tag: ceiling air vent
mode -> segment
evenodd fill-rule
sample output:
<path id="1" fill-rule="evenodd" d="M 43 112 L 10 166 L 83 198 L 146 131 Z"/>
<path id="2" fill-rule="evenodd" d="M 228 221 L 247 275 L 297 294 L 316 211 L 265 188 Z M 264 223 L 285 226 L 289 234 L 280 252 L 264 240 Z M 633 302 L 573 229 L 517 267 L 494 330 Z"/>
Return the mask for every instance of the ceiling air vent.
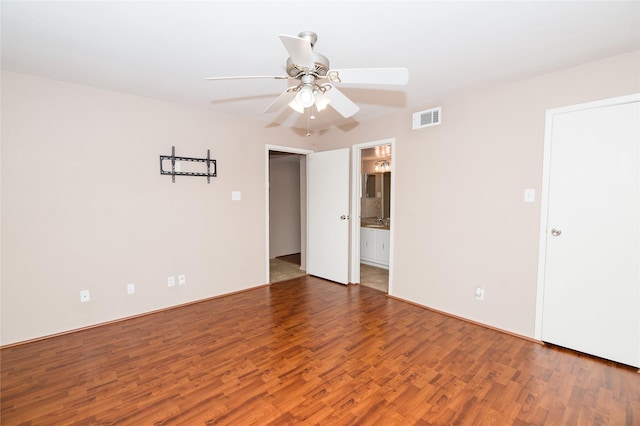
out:
<path id="1" fill-rule="evenodd" d="M 441 107 L 431 109 L 413 113 L 413 130 L 431 126 L 438 125 L 441 123 Z"/>

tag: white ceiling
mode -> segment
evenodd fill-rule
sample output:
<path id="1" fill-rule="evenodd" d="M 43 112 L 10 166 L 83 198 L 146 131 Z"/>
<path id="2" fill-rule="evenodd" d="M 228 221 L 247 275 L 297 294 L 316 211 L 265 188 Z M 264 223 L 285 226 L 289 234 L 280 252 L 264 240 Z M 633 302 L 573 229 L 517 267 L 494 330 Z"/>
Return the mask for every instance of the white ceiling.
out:
<path id="1" fill-rule="evenodd" d="M 362 108 L 353 118 L 344 119 L 329 107 L 310 125 L 315 131 L 333 125 L 351 125 L 404 107 L 425 108 L 444 98 L 553 71 L 640 48 L 640 1 L 513 2 L 348 1 L 231 1 L 49 2 L 1 1 L 2 69 L 175 102 L 189 104 L 263 120 L 266 124 L 307 128 L 307 118 L 287 108 L 276 115 L 262 112 L 289 84 L 282 80 L 204 81 L 205 76 L 257 75 L 283 75 L 287 54 L 277 34 L 296 35 L 306 29 L 318 33 L 315 51 L 328 57 L 332 68 L 405 67 L 410 71 L 408 86 L 340 86 L 341 90 Z"/>

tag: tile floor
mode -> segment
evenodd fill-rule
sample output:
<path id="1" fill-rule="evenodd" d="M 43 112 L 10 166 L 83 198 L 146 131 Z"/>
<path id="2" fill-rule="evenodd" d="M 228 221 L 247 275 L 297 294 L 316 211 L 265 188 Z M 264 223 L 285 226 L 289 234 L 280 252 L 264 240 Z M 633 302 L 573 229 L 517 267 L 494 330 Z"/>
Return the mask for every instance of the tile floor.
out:
<path id="1" fill-rule="evenodd" d="M 306 275 L 306 271 L 300 269 L 299 257 L 297 260 L 294 256 L 284 256 L 281 258 L 276 258 L 270 259 L 270 283 L 278 282 Z M 379 268 L 364 264 L 360 264 L 361 281 L 360 285 L 366 286 L 372 288 L 388 293 L 389 270 Z"/>
<path id="2" fill-rule="evenodd" d="M 277 258 L 271 258 L 270 261 L 270 283 L 278 282 L 306 275 L 306 271 L 300 269 L 300 265 L 287 261 Z"/>
<path id="3" fill-rule="evenodd" d="M 361 263 L 360 266 L 360 285 L 369 287 L 388 293 L 389 271 L 386 269 L 375 267 Z"/>

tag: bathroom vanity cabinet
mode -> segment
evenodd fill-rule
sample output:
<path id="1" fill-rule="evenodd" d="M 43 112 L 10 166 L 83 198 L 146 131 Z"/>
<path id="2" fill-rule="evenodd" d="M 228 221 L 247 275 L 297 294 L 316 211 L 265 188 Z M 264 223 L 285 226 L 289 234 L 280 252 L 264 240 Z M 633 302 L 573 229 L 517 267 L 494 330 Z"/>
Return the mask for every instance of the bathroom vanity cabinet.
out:
<path id="1" fill-rule="evenodd" d="M 380 267 L 385 269 L 389 269 L 389 254 L 390 232 L 389 230 L 369 227 L 360 227 L 360 252 L 361 262 L 373 266 Z"/>

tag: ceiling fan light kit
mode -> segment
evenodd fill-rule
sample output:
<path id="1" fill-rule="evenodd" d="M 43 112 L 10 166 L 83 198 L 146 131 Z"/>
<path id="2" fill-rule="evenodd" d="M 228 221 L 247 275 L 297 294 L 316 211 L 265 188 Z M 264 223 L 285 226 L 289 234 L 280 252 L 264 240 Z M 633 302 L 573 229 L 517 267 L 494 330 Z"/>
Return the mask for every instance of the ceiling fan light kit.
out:
<path id="1" fill-rule="evenodd" d="M 312 50 L 317 41 L 317 35 L 310 31 L 302 31 L 297 37 L 283 34 L 279 36 L 289 56 L 286 62 L 286 70 L 287 76 L 247 76 L 225 77 L 211 77 L 206 80 L 216 80 L 262 78 L 299 80 L 298 84 L 287 89 L 265 109 L 265 113 L 279 112 L 286 104 L 297 112 L 304 113 L 305 109 L 315 107 L 318 112 L 322 111 L 329 105 L 344 117 L 349 118 L 359 111 L 359 107 L 354 103 L 334 85 L 339 84 L 402 85 L 408 84 L 408 70 L 404 68 L 370 68 L 330 69 L 328 58 Z"/>
<path id="2" fill-rule="evenodd" d="M 294 110 L 302 114 L 303 113 L 304 113 L 305 108 L 299 103 L 295 99 L 289 103 L 288 106 Z"/>
<path id="3" fill-rule="evenodd" d="M 308 85 L 303 85 L 301 89 L 296 96 L 296 100 L 299 104 L 305 108 L 307 108 L 313 105 L 315 101 L 314 91 L 312 86 Z"/>
<path id="4" fill-rule="evenodd" d="M 321 91 L 316 94 L 315 105 L 318 112 L 323 111 L 328 105 L 330 101 L 329 97 L 325 95 L 323 91 Z"/>

